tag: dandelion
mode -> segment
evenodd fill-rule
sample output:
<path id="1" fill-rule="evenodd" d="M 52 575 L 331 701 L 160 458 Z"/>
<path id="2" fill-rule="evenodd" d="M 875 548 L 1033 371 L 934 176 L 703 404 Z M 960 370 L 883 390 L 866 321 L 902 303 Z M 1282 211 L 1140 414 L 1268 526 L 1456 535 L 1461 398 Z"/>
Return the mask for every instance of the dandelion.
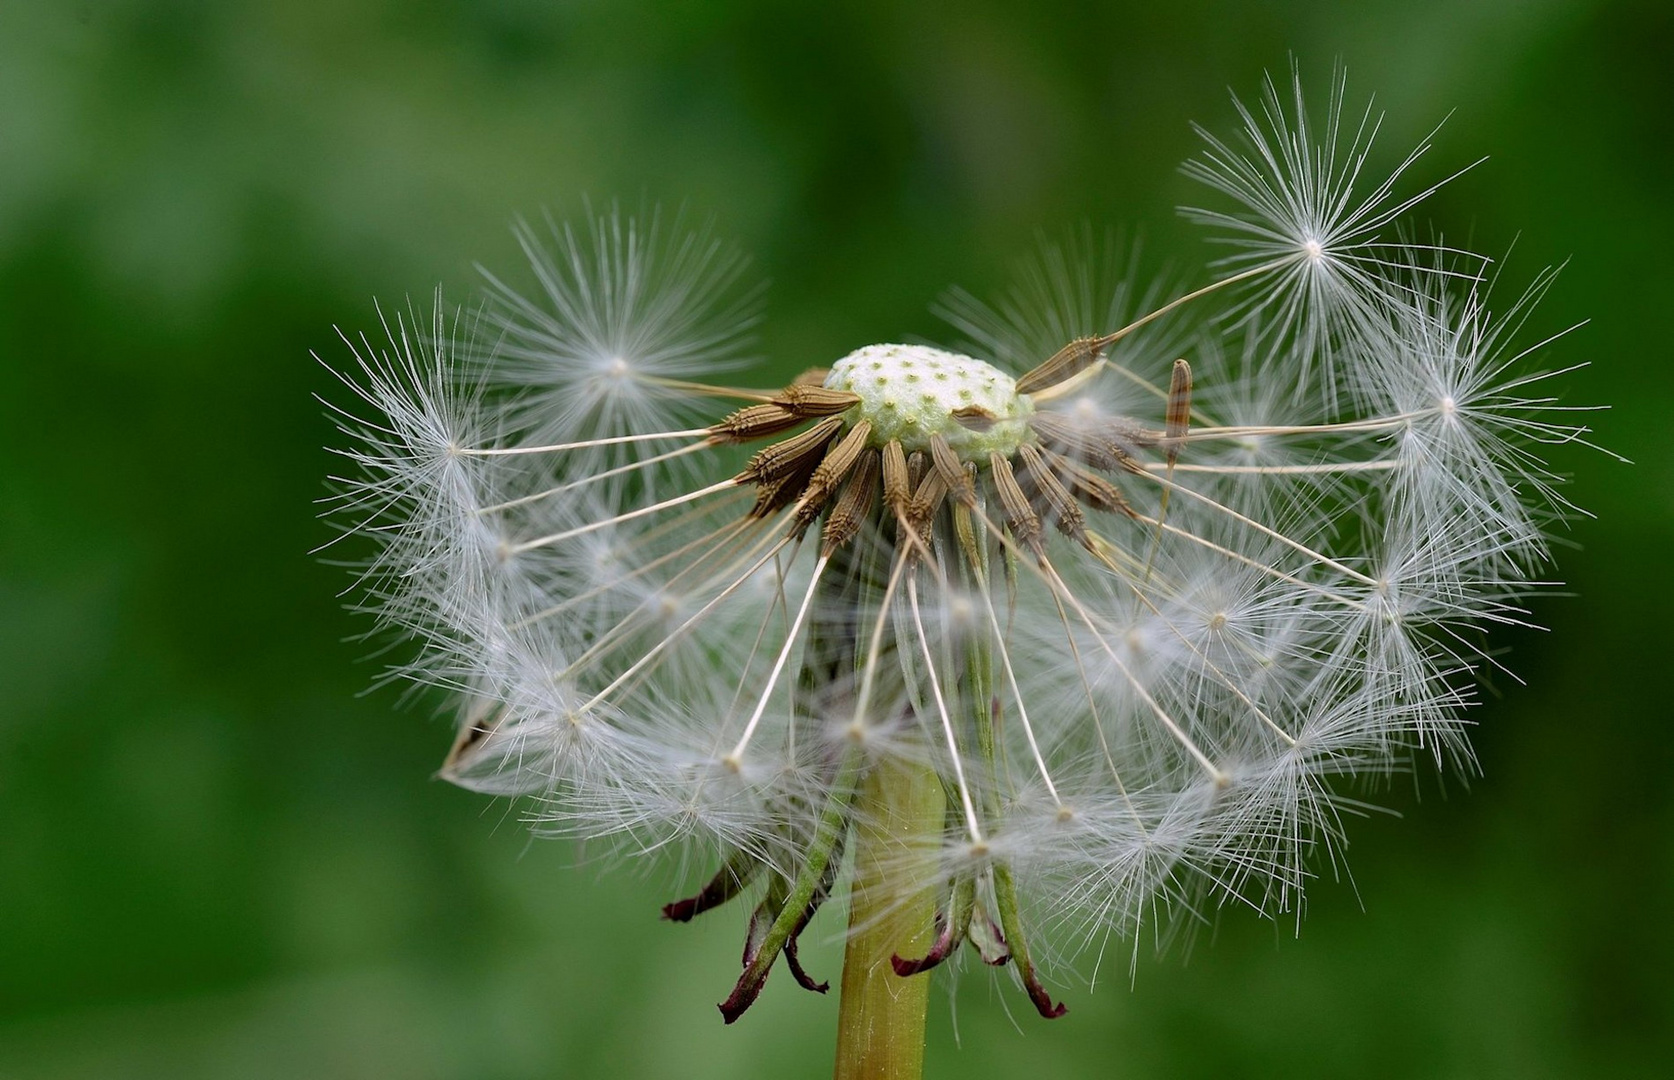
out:
<path id="1" fill-rule="evenodd" d="M 1551 276 L 1496 318 L 1478 257 L 1394 231 L 1422 195 L 1401 190 L 1413 153 L 1387 179 L 1365 180 L 1377 116 L 1348 113 L 1337 81 L 1322 133 L 1269 85 L 1260 114 L 1244 110 L 1246 152 L 1214 138 L 1187 170 L 1240 205 L 1192 213 L 1243 246 L 1210 284 L 1174 296 L 1088 271 L 1088 242 L 1048 248 L 994 306 L 956 293 L 944 308 L 971 343 L 956 352 L 920 344 L 869 344 L 778 387 L 736 384 L 752 300 L 736 291 L 739 257 L 710 237 L 608 211 L 544 239 L 519 228 L 542 291 L 528 298 L 490 275 L 482 314 L 449 322 L 443 309 L 384 320 L 385 344 L 355 337 L 345 382 L 359 402 L 338 411 L 354 471 L 338 483 L 336 517 L 377 544 L 358 580 L 363 605 L 419 650 L 390 673 L 452 692 L 460 723 L 441 775 L 474 791 L 523 797 L 534 828 L 706 864 L 697 892 L 662 908 L 677 923 L 732 903 L 749 908 L 742 965 L 720 1011 L 738 1020 L 779 965 L 803 988 L 828 989 L 799 963 L 797 942 L 826 901 L 846 890 L 849 926 L 841 1005 L 840 1074 L 917 1075 L 929 970 L 964 955 L 1005 966 L 1042 1017 L 1066 1012 L 1047 980 L 1076 952 L 1197 917 L 1214 902 L 1299 915 L 1310 865 L 1335 857 L 1341 803 L 1332 777 L 1394 771 L 1416 751 L 1468 766 L 1463 724 L 1485 624 L 1522 622 L 1550 523 L 1568 512 L 1540 449 L 1582 437 L 1511 340 Z"/>

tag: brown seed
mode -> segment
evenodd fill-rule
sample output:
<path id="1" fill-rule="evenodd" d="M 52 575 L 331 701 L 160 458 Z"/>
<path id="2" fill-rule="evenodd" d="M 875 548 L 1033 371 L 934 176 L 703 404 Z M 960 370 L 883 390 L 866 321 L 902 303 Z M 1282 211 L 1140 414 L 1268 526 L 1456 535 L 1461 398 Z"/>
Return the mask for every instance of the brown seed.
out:
<path id="1" fill-rule="evenodd" d="M 1171 469 L 1177 460 L 1181 443 L 1187 431 L 1189 420 L 1192 379 L 1190 366 L 1185 359 L 1177 359 L 1173 365 L 1165 415 L 1166 435 L 1166 460 Z"/>
<path id="2" fill-rule="evenodd" d="M 759 519 L 768 517 L 780 510 L 795 503 L 804 490 L 818 462 L 819 458 L 810 456 L 800 459 L 793 470 L 772 480 L 759 482 L 757 499 L 748 516 Z"/>
<path id="3" fill-rule="evenodd" d="M 1135 447 L 1156 445 L 1163 437 L 1162 433 L 1148 431 L 1123 418 L 1099 418 L 1086 420 L 1063 413 L 1042 410 L 1032 415 L 1029 422 L 1032 429 L 1047 447 L 1076 461 L 1107 471 L 1121 469 L 1132 472 L 1140 471 L 1132 451 Z"/>
<path id="4" fill-rule="evenodd" d="M 1069 491 L 1058 477 L 1045 456 L 1046 452 L 1034 445 L 1026 444 L 1018 450 L 1024 466 L 1024 474 L 1035 490 L 1031 502 L 1042 517 L 1050 519 L 1060 531 L 1084 546 L 1088 544 L 1085 527 L 1085 516 Z"/>
<path id="5" fill-rule="evenodd" d="M 904 515 L 911 498 L 912 488 L 906 457 L 899 440 L 891 440 L 883 447 L 881 463 L 884 505 L 891 515 L 899 517 Z"/>
<path id="6" fill-rule="evenodd" d="M 1114 468 L 1117 463 L 1108 450 L 1108 441 L 1100 436 L 1094 425 L 1057 412 L 1039 411 L 1029 418 L 1030 427 L 1047 447 L 1074 460 L 1084 462 L 1100 469 Z"/>
<path id="7" fill-rule="evenodd" d="M 881 454 L 876 450 L 870 448 L 861 455 L 825 523 L 822 536 L 823 544 L 822 553 L 828 555 L 853 539 L 869 516 L 878 499 Z"/>
<path id="8" fill-rule="evenodd" d="M 455 739 L 441 767 L 444 774 L 460 765 L 474 749 L 496 731 L 504 716 L 501 703 L 485 698 L 471 700 L 466 713 L 465 722 Z"/>
<path id="9" fill-rule="evenodd" d="M 773 403 L 806 419 L 834 415 L 845 411 L 862 401 L 860 396 L 851 392 L 822 386 L 802 383 L 794 383 L 781 390 L 773 399 Z"/>
<path id="10" fill-rule="evenodd" d="M 1137 516 L 1115 485 L 1079 463 L 1055 455 L 1049 458 L 1059 474 L 1066 482 L 1075 498 L 1088 507 L 1103 512 L 1123 515 L 1132 518 Z"/>
<path id="11" fill-rule="evenodd" d="M 990 455 L 991 472 L 1007 528 L 1019 544 L 1039 556 L 1043 555 L 1041 523 L 1019 485 L 1008 459 L 997 452 Z"/>
<path id="12" fill-rule="evenodd" d="M 814 521 L 838 486 L 861 457 L 871 433 L 871 423 L 862 419 L 833 447 L 829 450 L 811 475 L 805 491 L 801 495 L 797 515 L 800 527 L 805 528 Z"/>
<path id="13" fill-rule="evenodd" d="M 806 418 L 778 404 L 767 403 L 747 406 L 735 411 L 710 427 L 713 437 L 725 442 L 744 442 L 781 433 L 799 425 Z"/>
<path id="14" fill-rule="evenodd" d="M 1023 394 L 1033 394 L 1063 382 L 1096 363 L 1111 338 L 1084 337 L 1072 340 L 1046 361 L 1017 379 L 1016 392 Z"/>
<path id="15" fill-rule="evenodd" d="M 957 502 L 967 505 L 973 505 L 976 497 L 975 486 L 953 449 L 940 434 L 933 434 L 929 441 L 931 459 L 936 473 L 940 475 L 949 492 Z"/>
<path id="16" fill-rule="evenodd" d="M 915 492 L 909 508 L 908 522 L 927 543 L 930 538 L 930 527 L 948 493 L 948 487 L 941 473 L 934 469 L 927 469 Z"/>
<path id="17" fill-rule="evenodd" d="M 770 483 L 804 467 L 810 474 L 823 455 L 826 446 L 845 425 L 840 418 L 832 417 L 821 421 L 806 430 L 780 442 L 769 445 L 753 455 L 737 478 L 740 483 Z"/>

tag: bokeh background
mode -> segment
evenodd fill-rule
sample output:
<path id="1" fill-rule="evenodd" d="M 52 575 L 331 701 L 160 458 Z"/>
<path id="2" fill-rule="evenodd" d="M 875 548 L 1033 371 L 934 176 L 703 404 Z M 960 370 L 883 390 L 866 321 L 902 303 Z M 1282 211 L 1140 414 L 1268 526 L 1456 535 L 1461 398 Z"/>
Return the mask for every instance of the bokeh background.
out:
<path id="1" fill-rule="evenodd" d="M 1384 164 L 1451 112 L 1419 179 L 1490 156 L 1430 202 L 1426 216 L 1508 260 L 1507 283 L 1571 259 L 1531 330 L 1591 322 L 1549 350 L 1550 364 L 1591 363 L 1566 379 L 1568 402 L 1609 404 L 1596 437 L 1637 464 L 1565 449 L 1571 498 L 1597 514 L 1565 531 L 1558 590 L 1535 605 L 1546 631 L 1496 635 L 1528 686 L 1500 677 L 1477 713 L 1482 775 L 1466 784 L 1424 776 L 1375 793 L 1394 812 L 1355 823 L 1348 879 L 1319 881 L 1301 936 L 1240 910 L 1162 958 L 1142 944 L 1131 988 L 1120 943 L 1093 991 L 1066 984 L 1070 1016 L 1048 1026 L 982 971 L 937 996 L 930 1077 L 1550 1077 L 1660 1075 L 1674 1054 L 1674 837 L 1670 627 L 1674 620 L 1674 370 L 1668 346 L 1674 291 L 1674 9 L 1662 0 L 1432 0 L 949 5 L 497 0 L 6 0 L 0 4 L 0 1078 L 257 1078 L 818 1077 L 828 1074 L 836 1006 L 775 980 L 755 1010 L 729 1030 L 713 1008 L 735 975 L 740 912 L 676 929 L 655 916 L 677 887 L 666 867 L 612 869 L 567 844 L 529 842 L 509 808 L 429 779 L 450 738 L 430 708 L 377 691 L 338 596 L 344 576 L 309 553 L 330 534 L 314 517 L 333 435 L 312 395 L 331 385 L 309 350 L 342 360 L 332 327 L 375 328 L 373 298 L 470 297 L 476 260 L 518 277 L 511 216 L 579 212 L 582 197 L 684 205 L 739 242 L 772 286 L 759 352 L 782 371 L 824 362 L 868 341 L 950 336 L 927 309 L 949 283 L 992 293 L 1039 230 L 1126 224 L 1181 269 L 1213 253 L 1171 208 L 1197 197 L 1175 166 L 1195 149 L 1190 120 L 1230 133 L 1229 86 L 1248 96 L 1294 52 L 1321 97 L 1335 60 L 1388 110 Z M 804 953 L 815 972 L 836 972 L 832 925 Z"/>

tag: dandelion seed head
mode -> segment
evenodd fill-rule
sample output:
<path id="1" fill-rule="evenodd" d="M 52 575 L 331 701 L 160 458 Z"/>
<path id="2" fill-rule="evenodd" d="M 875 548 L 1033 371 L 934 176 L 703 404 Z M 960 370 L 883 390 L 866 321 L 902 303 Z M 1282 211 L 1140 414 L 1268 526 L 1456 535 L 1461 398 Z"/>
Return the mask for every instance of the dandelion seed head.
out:
<path id="1" fill-rule="evenodd" d="M 736 361 L 755 313 L 732 250 L 659 215 L 590 214 L 580 226 L 518 227 L 538 288 L 527 295 L 489 274 L 484 323 L 411 312 L 383 322 L 381 339 L 347 335 L 350 406 L 337 409 L 352 475 L 337 481 L 333 519 L 369 547 L 354 603 L 411 646 L 387 671 L 453 697 L 458 731 L 440 775 L 471 790 L 520 799 L 534 830 L 721 868 L 664 915 L 680 922 L 744 894 L 761 908 L 730 1009 L 744 1008 L 800 930 L 770 940 L 762 926 L 802 924 L 841 883 L 845 845 L 894 821 L 860 796 L 884 772 L 918 776 L 944 809 L 889 865 L 935 892 L 944 949 L 896 966 L 905 978 L 947 959 L 961 941 L 1017 977 L 1044 1016 L 1058 1013 L 1037 972 L 1145 929 L 1164 941 L 1226 904 L 1296 915 L 1319 861 L 1336 862 L 1344 833 L 1337 775 L 1385 777 L 1421 754 L 1469 769 L 1466 709 L 1483 670 L 1501 665 L 1481 631 L 1524 623 L 1549 524 L 1571 512 L 1541 451 L 1586 437 L 1518 337 L 1550 274 L 1496 315 L 1479 255 L 1409 240 L 1400 219 L 1432 189 L 1397 190 L 1426 143 L 1381 177 L 1372 165 L 1377 114 L 1347 110 L 1339 78 L 1323 119 L 1270 81 L 1236 141 L 1213 137 L 1188 171 L 1234 205 L 1189 212 L 1235 244 L 1207 286 L 1146 282 L 1133 245 L 1049 240 L 993 301 L 954 291 L 939 305 L 962 339 L 951 346 L 868 344 L 784 386 L 741 386 Z"/>

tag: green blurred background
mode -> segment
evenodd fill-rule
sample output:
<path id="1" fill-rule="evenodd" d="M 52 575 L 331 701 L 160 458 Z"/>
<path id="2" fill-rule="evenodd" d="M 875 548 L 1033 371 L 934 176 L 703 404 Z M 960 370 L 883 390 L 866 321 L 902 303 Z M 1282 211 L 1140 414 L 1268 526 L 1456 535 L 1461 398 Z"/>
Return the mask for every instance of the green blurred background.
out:
<path id="1" fill-rule="evenodd" d="M 1010 987 L 974 972 L 933 1010 L 931 1077 L 1554 1077 L 1660 1075 L 1674 1055 L 1674 825 L 1669 696 L 1674 470 L 1667 444 L 1674 385 L 1667 344 L 1674 283 L 1674 16 L 1665 0 L 1405 0 L 1380 3 L 870 4 L 538 2 L 4 0 L 0 24 L 0 1077 L 816 1077 L 828 1074 L 836 1006 L 778 980 L 733 1030 L 714 1011 L 735 974 L 740 912 L 677 928 L 655 918 L 677 887 L 667 867 L 616 870 L 565 844 L 530 842 L 507 807 L 430 780 L 450 735 L 424 704 L 400 709 L 393 691 L 357 696 L 373 675 L 336 596 L 344 577 L 309 554 L 329 533 L 313 516 L 333 435 L 312 395 L 330 384 L 308 351 L 341 360 L 331 327 L 374 327 L 373 297 L 469 296 L 475 260 L 518 276 L 511 215 L 577 212 L 583 195 L 689 206 L 740 242 L 772 285 L 760 352 L 786 370 L 823 362 L 873 340 L 948 336 L 927 306 L 950 282 L 991 293 L 1039 229 L 1125 224 L 1143 231 L 1149 253 L 1189 270 L 1213 252 L 1171 209 L 1199 196 L 1175 169 L 1195 148 L 1189 120 L 1232 131 L 1228 86 L 1248 95 L 1294 51 L 1320 97 L 1335 59 L 1390 111 L 1384 163 L 1454 109 L 1419 179 L 1491 155 L 1431 202 L 1427 216 L 1495 253 L 1518 241 L 1507 279 L 1571 258 L 1533 329 L 1593 321 L 1550 351 L 1551 363 L 1593 363 L 1567 379 L 1569 401 L 1610 403 L 1597 438 L 1638 464 L 1564 451 L 1572 498 L 1598 515 L 1565 533 L 1559 576 L 1573 588 L 1536 604 L 1548 632 L 1498 635 L 1529 687 L 1501 678 L 1476 718 L 1483 775 L 1468 784 L 1400 780 L 1375 797 L 1400 813 L 1354 823 L 1350 881 L 1319 881 L 1302 935 L 1232 910 L 1185 955 L 1142 946 L 1132 989 L 1119 943 L 1094 993 L 1068 984 L 1066 1020 L 1038 1022 Z M 831 925 L 807 963 L 835 973 Z"/>

